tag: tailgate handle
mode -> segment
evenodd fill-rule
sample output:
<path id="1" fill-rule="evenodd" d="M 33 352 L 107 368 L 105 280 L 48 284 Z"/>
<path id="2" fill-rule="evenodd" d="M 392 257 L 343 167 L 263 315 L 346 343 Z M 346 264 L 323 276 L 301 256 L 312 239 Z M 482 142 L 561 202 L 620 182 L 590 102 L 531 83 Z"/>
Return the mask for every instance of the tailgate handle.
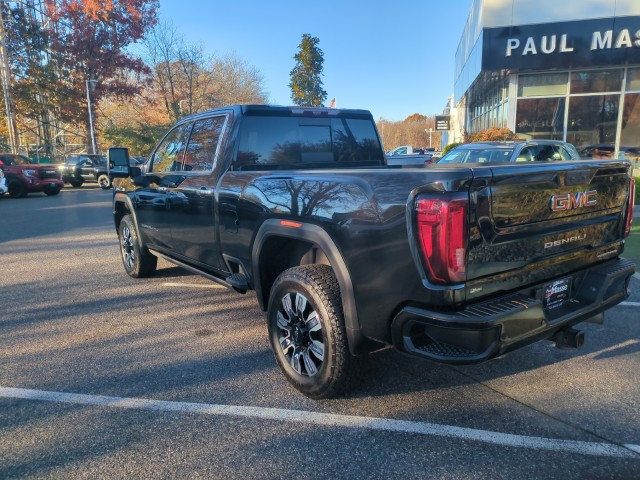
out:
<path id="1" fill-rule="evenodd" d="M 592 175 L 591 170 L 576 170 L 574 171 L 568 171 L 566 177 L 566 182 L 565 182 L 567 186 L 576 185 L 581 185 L 589 183 Z"/>

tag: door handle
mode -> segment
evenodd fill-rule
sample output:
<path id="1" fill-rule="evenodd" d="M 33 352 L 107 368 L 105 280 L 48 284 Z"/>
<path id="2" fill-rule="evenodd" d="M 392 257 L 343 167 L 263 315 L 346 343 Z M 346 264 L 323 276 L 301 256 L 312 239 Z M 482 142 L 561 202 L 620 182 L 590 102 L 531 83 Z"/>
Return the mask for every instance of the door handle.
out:
<path id="1" fill-rule="evenodd" d="M 201 196 L 212 196 L 213 194 L 213 190 L 212 188 L 202 187 L 199 189 L 198 190 L 198 194 Z"/>
<path id="2" fill-rule="evenodd" d="M 160 186 L 158 188 L 157 186 L 157 191 L 161 193 L 166 193 L 168 189 L 166 188 L 168 187 Z"/>

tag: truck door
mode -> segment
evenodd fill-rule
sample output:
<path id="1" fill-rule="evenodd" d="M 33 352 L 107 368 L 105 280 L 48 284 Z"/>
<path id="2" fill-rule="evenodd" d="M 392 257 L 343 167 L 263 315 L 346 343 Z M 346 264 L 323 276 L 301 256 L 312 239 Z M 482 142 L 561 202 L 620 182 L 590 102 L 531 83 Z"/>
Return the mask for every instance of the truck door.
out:
<path id="1" fill-rule="evenodd" d="M 172 213 L 180 199 L 175 193 L 175 186 L 181 182 L 183 178 L 182 166 L 188 135 L 193 123 L 185 123 L 177 126 L 166 135 L 151 156 L 149 170 L 144 176 L 143 181 L 139 182 L 135 195 L 137 222 L 140 233 L 145 237 L 146 243 L 153 247 L 160 247 L 166 249 L 172 249 L 171 221 Z"/>
<path id="2" fill-rule="evenodd" d="M 82 157 L 80 161 L 78 162 L 77 166 L 78 176 L 80 177 L 85 181 L 95 181 L 96 179 L 94 172 L 94 162 L 91 158 L 87 157 Z"/>
<path id="3" fill-rule="evenodd" d="M 220 253 L 217 227 L 215 186 L 218 176 L 218 162 L 221 139 L 227 120 L 227 115 L 219 115 L 196 120 L 190 134 L 184 158 L 182 174 L 183 178 L 171 191 L 171 204 L 172 244 L 176 255 L 199 266 L 223 271 L 227 271 Z"/>

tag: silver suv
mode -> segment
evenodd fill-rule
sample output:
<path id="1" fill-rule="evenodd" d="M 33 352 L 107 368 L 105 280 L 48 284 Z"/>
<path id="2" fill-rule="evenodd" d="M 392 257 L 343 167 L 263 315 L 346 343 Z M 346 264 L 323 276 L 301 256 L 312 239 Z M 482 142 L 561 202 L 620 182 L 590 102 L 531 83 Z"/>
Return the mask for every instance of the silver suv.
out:
<path id="1" fill-rule="evenodd" d="M 580 156 L 573 144 L 554 140 L 534 140 L 526 141 L 479 142 L 464 144 L 453 149 L 436 162 L 439 165 L 444 164 L 467 163 L 495 163 L 541 161 L 579 160 Z"/>

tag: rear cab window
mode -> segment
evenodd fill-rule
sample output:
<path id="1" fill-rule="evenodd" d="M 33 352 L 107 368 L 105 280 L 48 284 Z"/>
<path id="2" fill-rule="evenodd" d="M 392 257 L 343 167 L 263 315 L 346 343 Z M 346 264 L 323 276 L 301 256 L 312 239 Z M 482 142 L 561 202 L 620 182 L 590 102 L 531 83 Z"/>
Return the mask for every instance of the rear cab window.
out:
<path id="1" fill-rule="evenodd" d="M 268 115 L 244 115 L 240 128 L 238 152 L 233 170 L 260 170 L 384 166 L 384 154 L 373 123 L 370 118 L 328 117 Z"/>

